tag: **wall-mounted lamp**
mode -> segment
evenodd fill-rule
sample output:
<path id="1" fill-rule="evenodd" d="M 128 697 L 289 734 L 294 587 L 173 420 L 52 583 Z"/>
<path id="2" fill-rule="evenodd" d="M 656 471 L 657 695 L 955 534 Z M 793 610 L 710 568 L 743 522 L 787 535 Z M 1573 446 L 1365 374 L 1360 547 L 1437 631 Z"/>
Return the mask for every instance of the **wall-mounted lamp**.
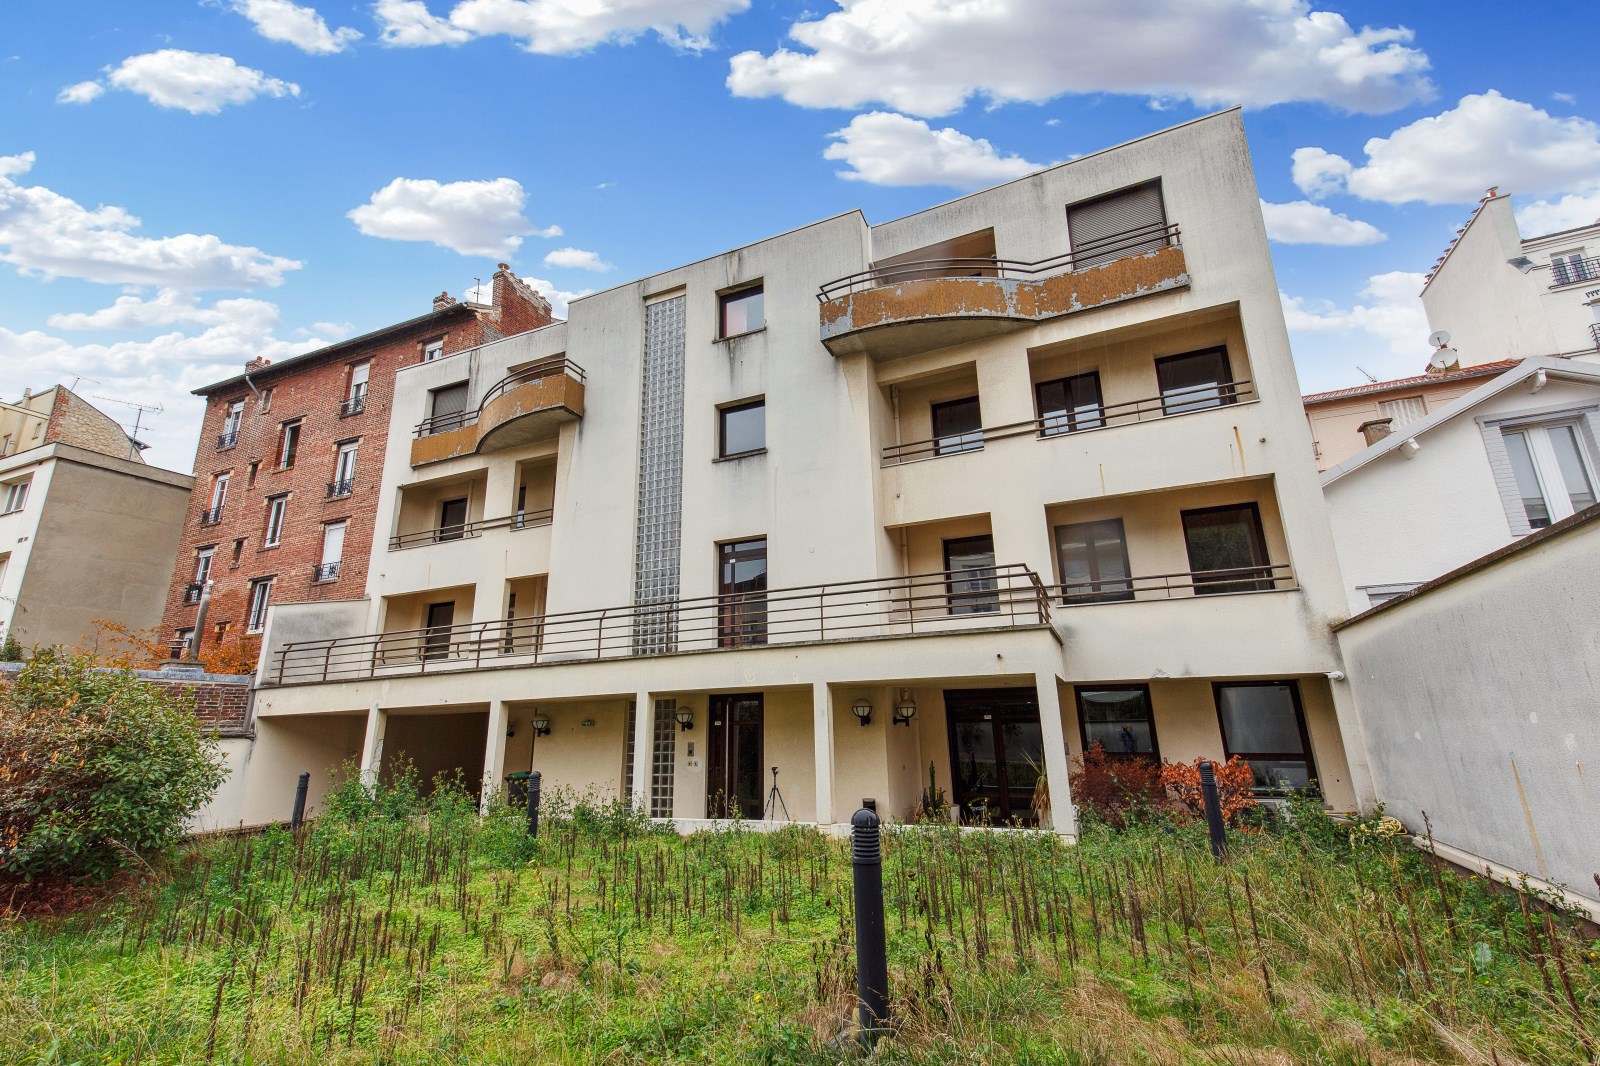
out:
<path id="1" fill-rule="evenodd" d="M 902 724 L 909 727 L 917 712 L 917 705 L 913 696 L 909 690 L 902 690 L 900 700 L 895 704 L 893 720 L 894 724 Z"/>
<path id="2" fill-rule="evenodd" d="M 852 712 L 858 719 L 862 726 L 870 726 L 873 708 L 870 701 L 863 697 L 855 701 L 851 708 Z"/>
<path id="3" fill-rule="evenodd" d="M 549 718 L 541 714 L 533 717 L 530 723 L 534 730 L 536 736 L 549 736 L 551 731 Z"/>
<path id="4" fill-rule="evenodd" d="M 675 718 L 680 727 L 680 731 L 691 731 L 693 728 L 693 710 L 684 706 L 679 706 L 675 714 Z"/>
<path id="5" fill-rule="evenodd" d="M 515 722 L 508 720 L 506 735 L 507 739 L 514 738 L 515 734 Z"/>
<path id="6" fill-rule="evenodd" d="M 1530 273 L 1534 266 L 1534 262 L 1526 256 L 1518 256 L 1507 260 L 1508 265 L 1519 270 L 1521 273 L 1526 274 Z"/>

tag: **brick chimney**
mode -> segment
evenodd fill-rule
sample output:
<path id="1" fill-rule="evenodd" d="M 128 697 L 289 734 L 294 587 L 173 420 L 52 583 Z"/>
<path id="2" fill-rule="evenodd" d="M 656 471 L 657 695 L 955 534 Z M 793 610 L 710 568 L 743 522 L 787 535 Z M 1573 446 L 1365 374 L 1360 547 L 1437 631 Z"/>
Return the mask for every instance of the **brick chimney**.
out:
<path id="1" fill-rule="evenodd" d="M 1384 417 L 1365 422 L 1358 427 L 1358 431 L 1363 435 L 1367 445 L 1371 446 L 1391 434 L 1393 417 Z"/>
<path id="2" fill-rule="evenodd" d="M 440 294 L 433 299 L 432 308 L 435 312 L 441 311 L 455 304 L 456 300 L 445 291 Z"/>
<path id="3" fill-rule="evenodd" d="M 499 263 L 493 278 L 493 305 L 499 317 L 499 327 L 505 336 L 509 336 L 547 325 L 555 320 L 550 305 L 542 295 L 525 281 L 517 277 L 506 263 Z"/>
<path id="4" fill-rule="evenodd" d="M 270 360 L 259 357 L 255 357 L 245 363 L 245 373 L 247 374 L 259 372 L 271 364 Z"/>

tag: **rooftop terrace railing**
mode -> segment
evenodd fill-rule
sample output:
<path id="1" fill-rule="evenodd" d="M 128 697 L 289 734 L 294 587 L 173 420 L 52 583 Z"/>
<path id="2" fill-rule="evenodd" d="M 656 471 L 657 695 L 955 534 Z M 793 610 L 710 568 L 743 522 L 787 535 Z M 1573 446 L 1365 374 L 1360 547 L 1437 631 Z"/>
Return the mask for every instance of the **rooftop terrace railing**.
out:
<path id="1" fill-rule="evenodd" d="M 798 643 L 853 640 L 1043 625 L 1050 620 L 1049 594 L 1037 575 L 1023 564 L 747 592 L 538 616 L 287 643 L 277 654 L 269 676 L 277 686 L 479 669 L 490 666 L 535 666 Z"/>
<path id="2" fill-rule="evenodd" d="M 413 435 L 419 438 L 475 425 L 488 404 L 513 389 L 557 376 L 566 376 L 582 384 L 586 382 L 586 373 L 582 367 L 564 358 L 543 361 L 507 376 L 488 389 L 476 409 L 432 416 L 417 425 Z"/>
<path id="3" fill-rule="evenodd" d="M 823 285 L 818 292 L 818 302 L 826 302 L 869 289 L 921 280 L 970 277 L 1004 279 L 1021 279 L 1076 271 L 1128 256 L 1143 254 L 1179 244 L 1179 227 L 1175 224 L 1150 224 L 1083 244 L 1064 254 L 1033 262 L 984 257 L 937 258 L 895 263 L 856 273 Z"/>

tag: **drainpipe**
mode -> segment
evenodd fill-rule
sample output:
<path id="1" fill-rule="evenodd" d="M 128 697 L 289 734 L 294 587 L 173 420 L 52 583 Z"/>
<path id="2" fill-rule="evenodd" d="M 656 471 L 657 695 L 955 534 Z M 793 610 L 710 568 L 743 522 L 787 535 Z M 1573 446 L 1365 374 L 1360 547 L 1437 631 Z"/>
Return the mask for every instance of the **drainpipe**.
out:
<path id="1" fill-rule="evenodd" d="M 213 586 L 213 582 L 209 578 L 203 585 L 198 604 L 194 628 L 194 635 L 189 653 L 186 657 L 188 661 L 198 663 L 200 659 L 200 646 L 203 638 L 204 628 Z"/>

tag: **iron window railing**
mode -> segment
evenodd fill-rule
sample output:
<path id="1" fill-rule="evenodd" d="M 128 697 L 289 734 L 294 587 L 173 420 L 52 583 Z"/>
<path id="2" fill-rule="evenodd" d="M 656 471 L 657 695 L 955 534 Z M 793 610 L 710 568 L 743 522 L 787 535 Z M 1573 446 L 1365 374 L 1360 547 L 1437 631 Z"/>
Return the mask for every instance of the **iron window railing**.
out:
<path id="1" fill-rule="evenodd" d="M 1175 393 L 1098 406 L 1097 414 L 1080 407 L 1071 412 L 1058 412 L 1027 420 L 963 433 L 887 446 L 882 449 L 880 465 L 887 467 L 928 459 L 982 450 L 986 442 L 1020 436 L 1050 438 L 1072 436 L 1101 429 L 1184 415 L 1256 399 L 1251 380 L 1208 385 L 1206 395 L 1199 399 L 1186 399 Z"/>
<path id="2" fill-rule="evenodd" d="M 1246 567 L 1142 576 L 1089 579 L 1048 586 L 1053 604 L 1064 607 L 1113 602 L 1160 600 L 1234 593 L 1280 591 L 1298 588 L 1290 564 L 1264 564 Z"/>
<path id="3" fill-rule="evenodd" d="M 182 597 L 182 603 L 186 605 L 190 605 L 198 603 L 201 597 L 203 586 L 201 583 L 191 583 L 185 586 Z"/>
<path id="4" fill-rule="evenodd" d="M 327 483 L 327 499 L 335 499 L 350 496 L 353 491 L 353 478 L 340 479 Z"/>
<path id="5" fill-rule="evenodd" d="M 475 409 L 431 416 L 415 426 L 414 436 L 420 438 L 475 425 L 487 405 L 513 389 L 554 377 L 565 376 L 581 384 L 586 382 L 586 373 L 583 368 L 564 358 L 544 361 L 507 376 L 490 388 Z"/>
<path id="6" fill-rule="evenodd" d="M 1563 285 L 1584 281 L 1600 280 L 1600 256 L 1580 259 L 1557 259 L 1551 261 L 1552 288 Z"/>
<path id="7" fill-rule="evenodd" d="M 217 448 L 219 451 L 230 449 L 236 446 L 238 441 L 238 434 L 237 430 L 223 432 L 217 437 Z"/>
<path id="8" fill-rule="evenodd" d="M 351 397 L 343 401 L 339 406 L 338 417 L 343 418 L 363 413 L 365 404 L 365 394 Z"/>
<path id="9" fill-rule="evenodd" d="M 205 526 L 218 524 L 221 520 L 224 508 L 222 505 L 200 511 L 199 524 Z"/>
<path id="10" fill-rule="evenodd" d="M 1136 228 L 1085 244 L 1067 253 L 1036 262 L 1027 262 L 990 257 L 938 258 L 900 263 L 859 272 L 823 285 L 818 292 L 818 302 L 825 302 L 870 289 L 922 280 L 971 277 L 997 279 L 1019 279 L 1074 272 L 1078 262 L 1091 259 L 1102 260 L 1091 265 L 1102 265 L 1109 254 L 1119 258 L 1145 254 L 1166 247 L 1180 245 L 1179 227 L 1175 224 L 1157 223 Z"/>
<path id="11" fill-rule="evenodd" d="M 745 617 L 759 608 L 764 620 L 764 644 L 852 640 L 1042 626 L 1050 622 L 1049 593 L 1036 574 L 1023 564 L 984 567 L 980 576 L 985 610 L 969 611 L 974 571 L 962 570 L 703 597 L 443 627 L 431 627 L 322 640 L 290 641 L 277 653 L 272 675 L 274 684 L 298 684 L 498 666 L 529 666 L 677 653 L 731 650 L 724 642 L 731 610 Z"/>
<path id="12" fill-rule="evenodd" d="M 391 551 L 424 545 L 477 537 L 485 531 L 499 529 L 517 530 L 552 524 L 553 509 L 518 512 L 510 516 L 456 524 L 395 535 L 390 538 L 388 547 Z"/>
<path id="13" fill-rule="evenodd" d="M 1592 340 L 1595 348 L 1600 349 L 1600 321 L 1589 325 Z"/>
<path id="14" fill-rule="evenodd" d="M 336 580 L 340 575 L 341 561 L 334 561 L 317 564 L 313 567 L 313 582 L 327 582 Z"/>

